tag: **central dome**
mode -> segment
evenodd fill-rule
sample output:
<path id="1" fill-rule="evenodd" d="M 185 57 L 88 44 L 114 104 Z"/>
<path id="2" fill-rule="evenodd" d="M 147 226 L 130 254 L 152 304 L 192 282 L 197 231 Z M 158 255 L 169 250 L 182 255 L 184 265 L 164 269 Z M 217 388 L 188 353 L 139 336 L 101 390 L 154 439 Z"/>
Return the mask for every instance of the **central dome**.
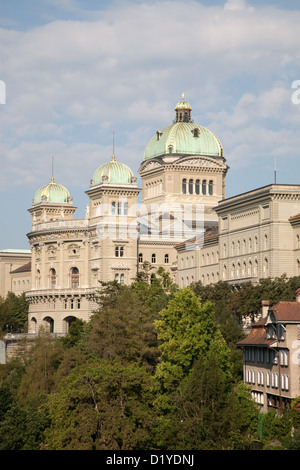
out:
<path id="1" fill-rule="evenodd" d="M 178 103 L 175 109 L 176 113 L 176 121 L 171 125 L 166 127 L 160 131 L 156 132 L 147 145 L 144 154 L 144 160 L 158 157 L 172 153 L 184 156 L 189 155 L 219 157 L 223 157 L 223 149 L 221 143 L 214 133 L 208 129 L 192 122 L 191 117 L 191 108 L 188 102 L 186 102 L 183 95 L 182 101 Z"/>
<path id="2" fill-rule="evenodd" d="M 92 179 L 91 186 L 96 186 L 102 184 L 133 184 L 137 181 L 130 168 L 126 165 L 122 163 L 116 161 L 114 155 L 111 161 L 99 167 L 95 172 Z"/>

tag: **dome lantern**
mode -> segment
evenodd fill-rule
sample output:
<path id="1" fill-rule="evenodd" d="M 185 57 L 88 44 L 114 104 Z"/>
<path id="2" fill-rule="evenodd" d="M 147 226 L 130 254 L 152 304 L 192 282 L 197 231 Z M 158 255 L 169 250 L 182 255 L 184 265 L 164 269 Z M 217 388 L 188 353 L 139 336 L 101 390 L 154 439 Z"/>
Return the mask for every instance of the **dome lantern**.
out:
<path id="1" fill-rule="evenodd" d="M 184 98 L 184 92 L 182 95 L 182 100 L 177 104 L 175 108 L 176 114 L 176 122 L 191 122 L 191 111 L 192 109 L 190 105 Z"/>
<path id="2" fill-rule="evenodd" d="M 164 157 L 168 154 L 178 155 L 180 157 L 191 155 L 196 156 L 204 156 L 216 158 L 223 158 L 223 148 L 221 142 L 213 132 L 203 126 L 194 123 L 191 117 L 191 107 L 182 94 L 182 100 L 175 106 L 176 116 L 176 121 L 162 130 L 158 130 L 148 143 L 144 152 L 144 161 L 159 157 Z"/>

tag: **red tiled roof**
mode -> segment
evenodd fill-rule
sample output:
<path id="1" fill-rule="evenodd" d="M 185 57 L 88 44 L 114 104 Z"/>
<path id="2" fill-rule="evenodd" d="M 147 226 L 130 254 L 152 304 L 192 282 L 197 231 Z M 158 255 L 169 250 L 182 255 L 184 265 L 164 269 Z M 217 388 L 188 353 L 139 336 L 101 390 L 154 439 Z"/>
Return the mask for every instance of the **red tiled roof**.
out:
<path id="1" fill-rule="evenodd" d="M 277 322 L 300 322 L 300 302 L 295 302 L 281 301 L 276 304 L 270 309 L 273 313 Z M 277 341 L 274 339 L 268 339 L 266 330 L 264 326 L 266 323 L 266 316 L 252 325 L 252 329 L 248 336 L 243 339 L 237 343 L 238 346 L 253 345 L 268 346 Z"/>
<path id="2" fill-rule="evenodd" d="M 29 262 L 12 271 L 9 273 L 16 274 L 14 273 L 30 272 L 31 270 L 31 262 Z"/>
<path id="3" fill-rule="evenodd" d="M 253 326 L 253 327 L 250 333 L 243 339 L 237 343 L 238 346 L 251 345 L 255 345 L 268 346 L 275 342 L 277 340 L 271 339 L 267 339 L 267 334 L 265 328 L 261 326 L 259 327 Z"/>
<path id="4" fill-rule="evenodd" d="M 300 322 L 300 302 L 286 302 L 282 301 L 273 306 L 270 310 L 272 310 L 274 314 L 277 321 L 291 321 Z"/>

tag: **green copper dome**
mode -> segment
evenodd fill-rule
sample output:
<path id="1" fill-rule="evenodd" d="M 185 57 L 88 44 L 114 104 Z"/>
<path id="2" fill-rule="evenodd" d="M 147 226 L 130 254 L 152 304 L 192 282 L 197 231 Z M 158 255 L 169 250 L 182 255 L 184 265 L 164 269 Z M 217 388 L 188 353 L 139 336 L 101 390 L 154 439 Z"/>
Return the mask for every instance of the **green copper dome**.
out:
<path id="1" fill-rule="evenodd" d="M 92 179 L 91 186 L 96 186 L 102 184 L 135 184 L 136 180 L 130 168 L 126 165 L 122 163 L 116 161 L 114 155 L 111 161 L 99 167 L 95 172 Z"/>
<path id="2" fill-rule="evenodd" d="M 53 178 L 50 183 L 43 186 L 37 191 L 34 197 L 33 204 L 38 204 L 43 202 L 54 203 L 69 203 L 73 201 L 68 190 L 63 186 L 59 184 L 54 183 Z"/>
<path id="3" fill-rule="evenodd" d="M 146 160 L 168 154 L 178 154 L 183 156 L 190 155 L 221 157 L 223 156 L 223 149 L 221 143 L 217 137 L 208 129 L 192 122 L 191 117 L 191 107 L 184 99 L 184 94 L 182 100 L 177 105 L 175 109 L 176 113 L 176 121 L 171 125 L 166 127 L 154 135 L 147 145 L 144 154 L 144 160 Z"/>

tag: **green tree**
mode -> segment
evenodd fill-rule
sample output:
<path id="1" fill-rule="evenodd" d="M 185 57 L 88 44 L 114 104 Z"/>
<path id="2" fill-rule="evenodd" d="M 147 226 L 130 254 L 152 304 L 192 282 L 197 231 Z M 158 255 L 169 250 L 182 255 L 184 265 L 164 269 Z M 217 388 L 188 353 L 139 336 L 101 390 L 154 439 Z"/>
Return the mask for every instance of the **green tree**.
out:
<path id="1" fill-rule="evenodd" d="M 60 342 L 53 339 L 48 332 L 41 331 L 39 335 L 35 340 L 34 345 L 31 346 L 24 358 L 25 371 L 22 378 L 18 391 L 18 398 L 23 401 L 29 400 L 42 393 L 46 394 L 50 393 L 55 386 L 56 380 L 56 373 L 63 359 L 64 354 L 62 345 Z"/>
<path id="2" fill-rule="evenodd" d="M 14 401 L 7 411 L 4 418 L 0 423 L 0 450 L 40 450 L 40 445 L 43 440 L 44 431 L 48 427 L 49 423 L 48 418 L 43 409 L 40 409 L 41 401 L 37 400 L 26 402 Z"/>
<path id="3" fill-rule="evenodd" d="M 137 295 L 140 300 L 149 310 L 153 314 L 158 314 L 159 311 L 166 307 L 169 300 L 178 289 L 178 287 L 172 280 L 169 273 L 168 273 L 160 266 L 155 273 L 150 283 L 149 277 L 145 272 L 140 273 L 137 279 L 131 284 L 131 288 Z"/>
<path id="4" fill-rule="evenodd" d="M 257 419 L 258 412 L 254 403 L 250 398 L 250 392 L 242 385 L 236 386 L 231 382 L 227 380 L 227 375 L 220 366 L 217 353 L 212 350 L 206 358 L 201 357 L 196 360 L 192 372 L 182 383 L 174 395 L 174 409 L 165 419 L 160 428 L 160 440 L 157 445 L 165 449 L 188 450 L 239 450 L 246 449 L 250 442 L 249 435 L 250 428 Z"/>
<path id="5" fill-rule="evenodd" d="M 8 292 L 6 299 L 0 298 L 0 327 L 3 332 L 17 331 L 25 328 L 28 318 L 28 303 L 25 298 L 25 293 L 18 296 L 11 292 Z"/>
<path id="6" fill-rule="evenodd" d="M 42 448 L 52 450 L 126 450 L 147 449 L 152 444 L 150 439 L 155 421 L 152 405 L 151 377 L 144 368 L 132 364 L 125 366 L 116 361 L 95 360 L 77 368 L 67 377 L 62 380 L 58 392 L 49 396 L 48 408 L 51 421 L 51 425 L 46 431 L 46 438 Z"/>
<path id="7" fill-rule="evenodd" d="M 124 362 L 134 362 L 138 364 L 143 364 L 153 368 L 156 365 L 159 354 L 156 331 L 154 327 L 153 320 L 154 315 L 141 300 L 136 290 L 124 285 L 120 286 L 116 289 L 112 289 L 109 285 L 109 291 L 104 298 L 104 302 L 101 302 L 98 310 L 91 319 L 89 329 L 85 337 L 86 349 L 87 353 L 91 355 L 96 354 L 104 359 L 113 360 L 117 358 Z"/>
<path id="8" fill-rule="evenodd" d="M 232 365 L 230 359 L 230 352 L 217 324 L 215 323 L 213 305 L 210 301 L 202 304 L 200 300 L 190 288 L 185 288 L 175 293 L 174 297 L 169 302 L 167 307 L 160 312 L 160 319 L 154 322 L 158 332 L 158 338 L 160 341 L 161 361 L 157 367 L 155 377 L 159 387 L 161 406 L 168 408 L 168 404 L 171 394 L 175 391 L 182 381 L 191 371 L 195 361 L 200 357 L 207 358 L 212 351 L 217 355 L 219 364 L 222 370 L 226 375 L 228 380 L 232 381 Z"/>

